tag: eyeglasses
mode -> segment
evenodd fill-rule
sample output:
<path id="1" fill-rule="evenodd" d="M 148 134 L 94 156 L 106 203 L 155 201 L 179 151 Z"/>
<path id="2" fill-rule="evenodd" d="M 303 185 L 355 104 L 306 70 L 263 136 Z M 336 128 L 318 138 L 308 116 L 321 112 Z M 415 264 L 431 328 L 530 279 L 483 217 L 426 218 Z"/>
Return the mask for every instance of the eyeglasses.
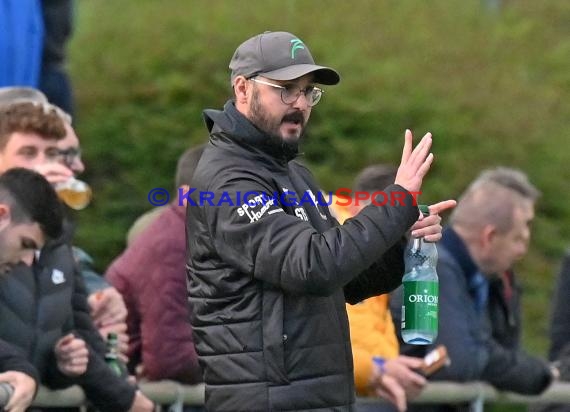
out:
<path id="1" fill-rule="evenodd" d="M 64 163 L 66 165 L 69 167 L 77 160 L 81 158 L 81 149 L 73 147 L 71 147 L 71 148 L 63 150 L 59 150 L 58 154 L 60 158 Z"/>
<path id="2" fill-rule="evenodd" d="M 249 79 L 255 82 L 270 86 L 281 90 L 281 99 L 283 103 L 288 105 L 292 104 L 297 101 L 302 93 L 305 97 L 309 106 L 315 106 L 320 100 L 324 91 L 318 87 L 310 85 L 303 89 L 293 85 L 289 85 L 283 86 L 264 81 L 256 78 Z"/>

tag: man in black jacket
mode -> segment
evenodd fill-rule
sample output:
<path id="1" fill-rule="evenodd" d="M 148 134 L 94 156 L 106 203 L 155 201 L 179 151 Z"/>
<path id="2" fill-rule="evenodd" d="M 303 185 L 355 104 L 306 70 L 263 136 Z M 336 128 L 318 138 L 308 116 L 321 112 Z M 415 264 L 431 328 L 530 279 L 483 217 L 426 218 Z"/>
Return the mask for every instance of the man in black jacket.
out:
<path id="1" fill-rule="evenodd" d="M 35 253 L 43 246 L 47 239 L 60 237 L 62 230 L 62 221 L 63 215 L 61 206 L 56 194 L 50 184 L 38 173 L 22 168 L 14 168 L 0 176 L 0 282 L 3 275 L 11 270 L 15 265 L 32 265 Z M 39 375 L 35 367 L 28 362 L 25 354 L 5 341 L 0 340 L 0 382 L 10 384 L 14 390 L 6 407 L 8 411 L 22 411 L 29 406 L 35 394 L 39 380 Z"/>
<path id="2" fill-rule="evenodd" d="M 266 32 L 244 42 L 236 51 L 230 63 L 234 99 L 225 104 L 223 111 L 205 110 L 205 117 L 210 139 L 191 182 L 187 214 L 189 295 L 193 309 L 192 324 L 206 384 L 206 409 L 215 411 L 329 410 L 348 411 L 354 407 L 354 378 L 345 302 L 355 303 L 369 296 L 389 291 L 400 283 L 403 272 L 402 238 L 411 226 L 413 235 L 439 240 L 441 230 L 438 212 L 455 204 L 452 200 L 431 207 L 432 215 L 417 223 L 419 214 L 410 192 L 418 191 L 431 163 L 431 134 L 426 135 L 412 152 L 412 132 L 406 131 L 405 147 L 395 184 L 386 189 L 387 197 L 402 199 L 384 207 L 369 206 L 342 226 L 338 226 L 322 199 L 318 201 L 319 189 L 310 172 L 294 159 L 312 108 L 321 98 L 322 90 L 314 84 L 334 85 L 341 79 L 335 70 L 315 64 L 306 44 L 292 34 L 284 32 Z"/>

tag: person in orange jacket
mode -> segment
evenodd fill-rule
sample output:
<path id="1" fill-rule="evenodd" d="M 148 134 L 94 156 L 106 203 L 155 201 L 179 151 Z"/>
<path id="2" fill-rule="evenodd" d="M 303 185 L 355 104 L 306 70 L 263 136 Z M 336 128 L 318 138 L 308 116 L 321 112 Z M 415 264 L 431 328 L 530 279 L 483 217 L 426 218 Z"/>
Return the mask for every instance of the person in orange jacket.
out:
<path id="1" fill-rule="evenodd" d="M 402 411 L 406 409 L 407 399 L 418 395 L 426 383 L 426 379 L 414 370 L 423 364 L 423 359 L 399 355 L 399 343 L 389 308 L 389 295 L 379 295 L 367 299 L 355 305 L 347 305 L 353 353 L 355 384 L 358 396 L 379 396 L 388 400 L 391 404 L 368 403 L 358 402 L 355 409 L 359 412 L 373 412 Z M 394 182 L 397 169 L 389 165 L 377 164 L 364 168 L 355 178 L 353 190 L 343 189 L 337 192 L 337 196 L 333 196 L 330 203 L 331 213 L 342 223 L 370 203 L 372 194 L 380 195 L 383 189 Z"/>

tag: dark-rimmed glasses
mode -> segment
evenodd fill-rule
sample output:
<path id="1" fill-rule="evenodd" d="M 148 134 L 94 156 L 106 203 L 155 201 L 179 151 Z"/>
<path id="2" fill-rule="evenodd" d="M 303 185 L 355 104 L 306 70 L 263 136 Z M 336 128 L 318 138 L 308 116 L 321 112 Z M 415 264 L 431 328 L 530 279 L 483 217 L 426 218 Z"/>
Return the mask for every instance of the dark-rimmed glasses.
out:
<path id="1" fill-rule="evenodd" d="M 297 101 L 301 94 L 304 94 L 305 97 L 309 106 L 315 106 L 320 100 L 324 91 L 318 87 L 311 85 L 303 89 L 291 84 L 291 85 L 282 86 L 262 80 L 255 78 L 249 79 L 255 82 L 270 86 L 281 90 L 281 99 L 283 103 L 288 105 L 292 104 Z"/>
<path id="2" fill-rule="evenodd" d="M 74 147 L 63 150 L 59 150 L 58 154 L 60 158 L 66 166 L 71 167 L 71 166 L 74 162 L 76 160 L 81 158 L 81 149 Z"/>

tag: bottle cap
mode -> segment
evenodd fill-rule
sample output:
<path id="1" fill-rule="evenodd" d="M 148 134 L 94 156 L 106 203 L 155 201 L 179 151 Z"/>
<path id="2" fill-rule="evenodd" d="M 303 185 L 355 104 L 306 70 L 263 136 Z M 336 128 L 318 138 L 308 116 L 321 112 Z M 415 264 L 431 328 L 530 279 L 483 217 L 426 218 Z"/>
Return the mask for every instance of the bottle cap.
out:
<path id="1" fill-rule="evenodd" d="M 420 204 L 422 205 L 418 205 L 418 207 L 420 211 L 423 215 L 425 217 L 430 215 L 429 208 L 429 206 L 428 205 Z"/>

